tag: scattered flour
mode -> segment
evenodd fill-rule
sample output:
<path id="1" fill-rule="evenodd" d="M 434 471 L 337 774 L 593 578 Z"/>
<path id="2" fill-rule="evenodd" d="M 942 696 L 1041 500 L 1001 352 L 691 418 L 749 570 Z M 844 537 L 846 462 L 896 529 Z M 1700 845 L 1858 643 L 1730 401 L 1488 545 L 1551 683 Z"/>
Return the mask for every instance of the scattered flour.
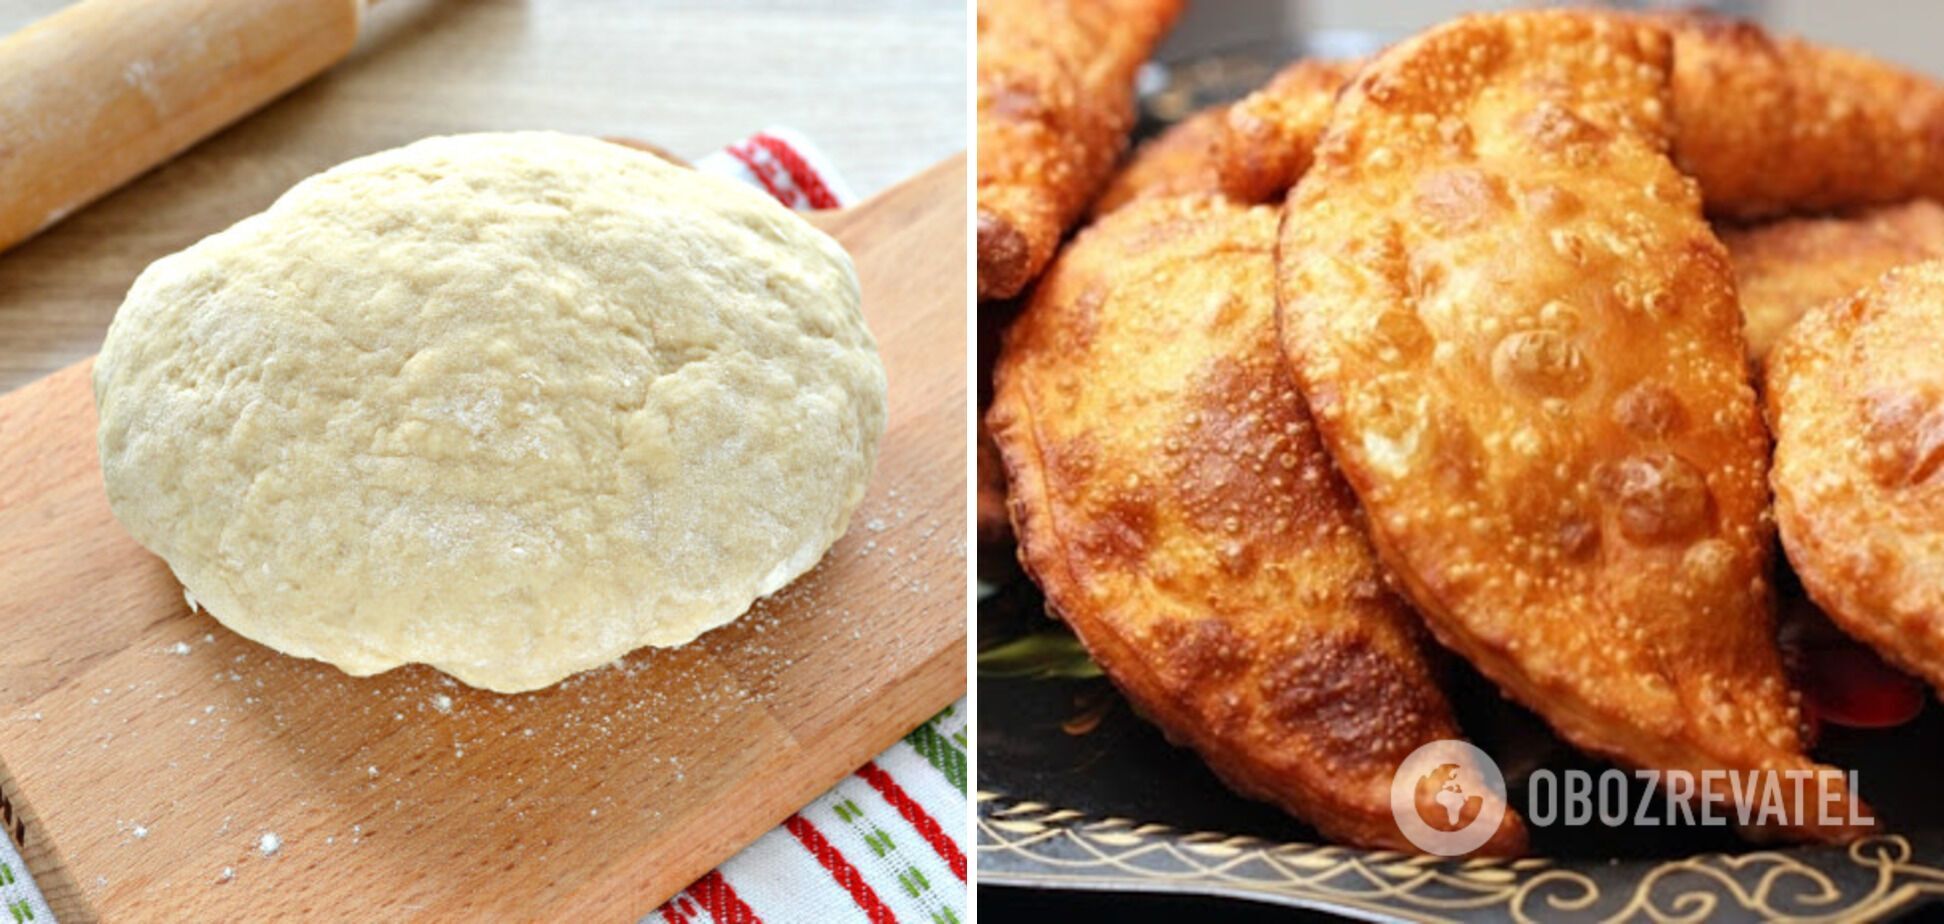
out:
<path id="1" fill-rule="evenodd" d="M 679 730 L 689 735 L 697 722 L 732 722 L 744 704 L 767 702 L 779 689 L 776 678 L 737 678 L 724 685 L 686 670 L 684 657 L 657 650 L 626 655 L 607 670 L 577 676 L 562 683 L 551 700 L 468 695 L 466 712 L 456 710 L 460 687 L 450 676 L 432 675 L 405 685 L 356 685 L 327 668 L 317 666 L 309 679 L 376 723 L 388 712 L 397 725 L 383 732 L 402 741 L 406 753 L 433 756 L 426 768 L 388 751 L 363 747 L 341 754 L 344 776 L 354 778 L 362 761 L 368 789 L 410 789 L 422 773 L 438 778 L 498 777 L 492 760 L 484 770 L 466 765 L 465 754 L 503 736 L 548 756 L 544 764 L 575 781 L 584 766 L 602 766 L 632 748 L 655 754 L 668 731 L 660 726 L 663 717 L 679 711 L 686 717 Z M 817 568 L 786 589 L 756 603 L 731 636 L 713 636 L 702 644 L 788 667 L 804 643 L 863 640 L 864 614 L 833 605 L 822 583 L 826 570 Z M 206 762 L 229 728 L 232 716 L 269 715 L 277 729 L 304 727 L 311 712 L 285 692 L 279 675 L 253 676 L 256 657 L 230 649 L 231 658 L 205 680 L 242 698 L 194 701 L 194 689 L 177 692 L 131 684 L 127 692 L 103 687 L 94 701 L 106 710 L 133 699 L 185 697 L 180 706 Z M 896 588 L 926 595 L 936 582 L 924 562 L 965 556 L 965 540 L 938 520 L 885 504 L 852 536 L 853 548 L 880 561 Z M 508 809 L 523 820 L 529 807 L 556 808 L 580 799 L 560 786 L 561 776 L 544 774 L 533 780 L 510 773 Z M 686 762 L 674 756 L 647 757 L 663 779 L 686 781 Z M 281 836 L 262 830 L 256 847 L 265 859 L 281 854 Z M 407 711 L 422 716 L 427 707 L 452 719 L 433 725 L 407 723 Z M 147 826 L 120 822 L 124 845 L 146 838 Z M 912 523 L 903 546 L 882 544 L 893 528 Z M 619 804 L 612 799 L 587 814 L 593 820 L 613 816 Z M 193 655 L 194 639 L 161 649 L 179 656 Z M 402 817 L 411 810 L 406 799 L 391 799 L 391 814 Z M 350 825 L 347 849 L 362 842 L 362 825 Z M 652 680 L 617 688 L 611 674 Z M 235 869 L 224 866 L 217 884 L 234 881 Z M 231 831 L 231 819 L 225 816 L 218 838 Z M 114 732 L 95 737 L 106 750 Z M 217 644 L 213 634 L 203 635 L 203 644 Z"/>

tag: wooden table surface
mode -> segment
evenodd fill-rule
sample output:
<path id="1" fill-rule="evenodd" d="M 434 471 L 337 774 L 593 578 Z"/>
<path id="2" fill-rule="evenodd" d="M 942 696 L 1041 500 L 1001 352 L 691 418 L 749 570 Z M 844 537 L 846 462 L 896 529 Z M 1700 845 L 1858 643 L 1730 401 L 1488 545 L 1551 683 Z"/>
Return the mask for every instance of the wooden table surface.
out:
<path id="1" fill-rule="evenodd" d="M 0 392 L 11 390 L 93 353 L 127 286 L 146 264 L 264 207 L 293 182 L 346 159 L 438 133 L 540 128 L 642 138 L 694 158 L 771 124 L 797 128 L 815 139 L 861 196 L 867 196 L 966 148 L 967 12 L 963 0 L 685 0 L 681 3 L 625 0 L 384 0 L 371 10 L 356 52 L 337 67 L 159 169 L 175 174 L 170 183 L 153 183 L 154 172 L 0 256 Z M 11 32 L 65 5 L 61 0 L 0 0 L 0 32 Z M 228 190 L 224 196 L 197 197 L 179 192 L 205 183 Z"/>

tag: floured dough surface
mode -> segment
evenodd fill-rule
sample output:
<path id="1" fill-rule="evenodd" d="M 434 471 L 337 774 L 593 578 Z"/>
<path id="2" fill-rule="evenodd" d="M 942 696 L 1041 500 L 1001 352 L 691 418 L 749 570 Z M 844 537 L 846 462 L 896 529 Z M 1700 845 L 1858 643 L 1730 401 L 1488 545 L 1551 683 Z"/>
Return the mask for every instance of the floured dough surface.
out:
<path id="1" fill-rule="evenodd" d="M 100 452 L 111 508 L 136 539 L 166 560 L 190 595 L 235 631 L 291 654 L 321 659 L 361 676 L 409 662 L 429 663 L 473 685 L 506 692 L 536 689 L 645 645 L 677 645 L 730 620 L 812 567 L 843 532 L 866 488 L 885 419 L 885 374 L 860 312 L 856 273 L 839 244 L 756 192 L 599 140 L 543 132 L 438 137 L 352 161 L 296 185 L 267 210 L 147 268 L 120 309 L 94 368 Z"/>

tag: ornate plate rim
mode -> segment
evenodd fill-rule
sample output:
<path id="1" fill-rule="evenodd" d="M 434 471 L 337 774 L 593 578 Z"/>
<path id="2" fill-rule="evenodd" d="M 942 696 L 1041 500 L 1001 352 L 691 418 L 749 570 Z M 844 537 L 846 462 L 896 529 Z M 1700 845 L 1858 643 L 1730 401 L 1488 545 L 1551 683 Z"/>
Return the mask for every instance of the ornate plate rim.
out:
<path id="1" fill-rule="evenodd" d="M 1843 850 L 1813 852 L 1758 849 L 1739 854 L 1705 853 L 1664 861 L 1619 861 L 1639 869 L 1625 875 L 1633 890 L 1613 910 L 1603 909 L 1602 881 L 1577 868 L 1541 858 L 1446 861 L 1388 851 L 1366 851 L 1324 844 L 1281 842 L 1209 831 L 1184 832 L 1168 825 L 1115 817 L 1095 818 L 1079 811 L 1011 797 L 982 788 L 976 791 L 979 882 L 1026 887 L 1203 895 L 1319 910 L 1375 921 L 1457 922 L 1482 917 L 1537 921 L 1523 906 L 1529 900 L 1545 901 L 1545 915 L 1592 914 L 1596 920 L 1700 921 L 1722 910 L 1778 921 L 1810 922 L 1876 919 L 1903 909 L 1923 895 L 1944 895 L 1944 868 L 1912 862 L 1913 846 L 1903 835 L 1889 834 L 1862 839 Z M 1869 890 L 1850 897 L 1828 874 L 1843 863 L 1874 873 Z M 1790 908 L 1770 904 L 1778 885 L 1808 885 Z M 1686 887 L 1657 898 L 1657 889 L 1677 874 L 1694 874 Z M 1250 863 L 1282 879 L 1252 878 L 1232 872 Z M 1370 891 L 1360 893 L 1329 885 L 1338 878 L 1369 883 Z M 1132 862 L 1160 856 L 1179 869 L 1166 872 Z M 1046 845 L 1070 846 L 1081 858 L 1051 856 Z M 1434 898 L 1423 891 L 1431 885 L 1459 898 Z M 990 861 L 1004 856 L 1018 865 L 1009 869 L 994 868 Z"/>

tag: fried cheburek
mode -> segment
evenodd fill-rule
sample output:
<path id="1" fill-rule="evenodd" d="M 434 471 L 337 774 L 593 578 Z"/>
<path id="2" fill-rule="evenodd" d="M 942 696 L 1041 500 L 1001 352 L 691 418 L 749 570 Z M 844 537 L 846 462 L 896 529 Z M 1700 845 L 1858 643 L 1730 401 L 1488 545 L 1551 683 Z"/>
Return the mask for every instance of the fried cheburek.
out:
<path id="1" fill-rule="evenodd" d="M 1888 660 L 1944 689 L 1944 462 L 1944 274 L 1944 263 L 1930 261 L 1898 268 L 1851 297 L 1829 302 L 1807 314 L 1773 352 L 1767 375 L 1767 400 L 1776 443 L 1772 476 L 1776 517 L 1786 552 L 1810 597 L 1844 630 L 1878 650 Z"/>
<path id="2" fill-rule="evenodd" d="M 1230 107 L 1213 148 L 1221 191 L 1235 201 L 1247 203 L 1269 202 L 1281 196 L 1309 168 L 1315 145 L 1327 126 L 1339 91 L 1363 64 L 1363 60 L 1301 59 L 1283 68 L 1269 82 Z"/>
<path id="3" fill-rule="evenodd" d="M 1022 562 L 1094 657 L 1138 709 L 1177 742 L 1191 745 L 1231 787 L 1284 808 L 1342 843 L 1415 851 L 1392 818 L 1389 797 L 1393 773 L 1417 747 L 1460 732 L 1432 672 L 1417 618 L 1387 589 L 1355 515 L 1354 501 L 1330 467 L 1275 344 L 1273 260 L 1277 211 L 1199 197 L 1137 201 L 1083 231 L 1059 257 L 1010 331 L 996 370 L 996 396 L 987 420 L 1010 473 L 1012 513 Z M 1486 852 L 1515 853 L 1524 845 L 1524 825 L 1508 811 Z"/>
<path id="4" fill-rule="evenodd" d="M 1648 14 L 1675 35 L 1673 82 L 1675 158 L 1682 170 L 1700 181 L 1708 211 L 1716 216 L 1748 218 L 1791 212 L 1817 212 L 1944 194 L 1944 86 L 1871 57 L 1787 37 L 1775 38 L 1755 24 L 1700 12 Z"/>
<path id="5" fill-rule="evenodd" d="M 976 431 L 976 493 L 975 497 L 976 533 L 981 547 L 1001 543 L 1010 538 L 1010 524 L 1006 510 L 1006 486 L 1002 463 L 982 418 Z"/>
<path id="6" fill-rule="evenodd" d="M 1289 196 L 1278 252 L 1281 340 L 1329 450 L 1361 501 L 1377 552 L 1438 638 L 1580 748 L 1638 767 L 1694 771 L 1811 770 L 1772 629 L 1765 434 L 1747 375 L 1727 254 L 1702 218 L 1697 191 L 1666 157 L 1668 35 L 1637 20 L 1569 11 L 1464 17 L 1396 46 L 1363 70 L 1343 95 L 1311 169 Z M 1789 815 L 1804 825 L 1756 833 L 1839 840 L 1862 832 L 1820 820 L 1813 799 Z M 1845 817 L 1852 798 L 1837 779 L 1823 781 L 1835 820 Z"/>
<path id="7" fill-rule="evenodd" d="M 1180 11 L 1184 0 L 979 0 L 977 7 L 977 220 L 979 298 L 1011 298 L 1033 280 L 1050 260 L 1066 228 L 1080 216 L 1118 162 L 1134 119 L 1133 75 Z"/>
<path id="8" fill-rule="evenodd" d="M 1642 19 L 1669 29 L 1674 37 L 1672 84 L 1672 150 L 1678 166 L 1701 183 L 1706 208 L 1711 215 L 1744 220 L 1786 213 L 1809 213 L 1904 201 L 1919 196 L 1944 197 L 1944 86 L 1876 59 L 1792 38 L 1775 38 L 1757 25 L 1707 12 L 1642 13 Z M 1218 142 L 1218 167 L 1226 194 L 1240 202 L 1260 202 L 1293 185 L 1307 169 L 1341 83 L 1354 73 L 1357 62 L 1300 62 L 1230 109 L 1229 129 Z"/>
<path id="9" fill-rule="evenodd" d="M 1837 216 L 1781 219 L 1765 224 L 1719 230 L 1736 273 L 1749 357 L 1759 365 L 1798 318 L 1817 305 L 1855 293 L 1894 267 L 1944 256 L 1944 206 L 1922 199 L 1897 205 L 1877 207 Z"/>
<path id="10" fill-rule="evenodd" d="M 1364 62 L 1360 60 L 1302 59 L 1285 67 L 1260 89 L 1238 101 L 1199 110 L 1141 146 L 1109 183 L 1093 207 L 1096 218 L 1139 198 L 1214 193 L 1247 205 L 1277 201 L 1308 166 L 1314 146 L 1327 124 L 1337 92 Z"/>
<path id="11" fill-rule="evenodd" d="M 1223 129 L 1228 106 L 1218 105 L 1195 112 L 1138 146 L 1126 164 L 1112 176 L 1090 210 L 1096 219 L 1139 199 L 1221 192 L 1221 182 L 1213 152 L 1216 137 Z"/>

